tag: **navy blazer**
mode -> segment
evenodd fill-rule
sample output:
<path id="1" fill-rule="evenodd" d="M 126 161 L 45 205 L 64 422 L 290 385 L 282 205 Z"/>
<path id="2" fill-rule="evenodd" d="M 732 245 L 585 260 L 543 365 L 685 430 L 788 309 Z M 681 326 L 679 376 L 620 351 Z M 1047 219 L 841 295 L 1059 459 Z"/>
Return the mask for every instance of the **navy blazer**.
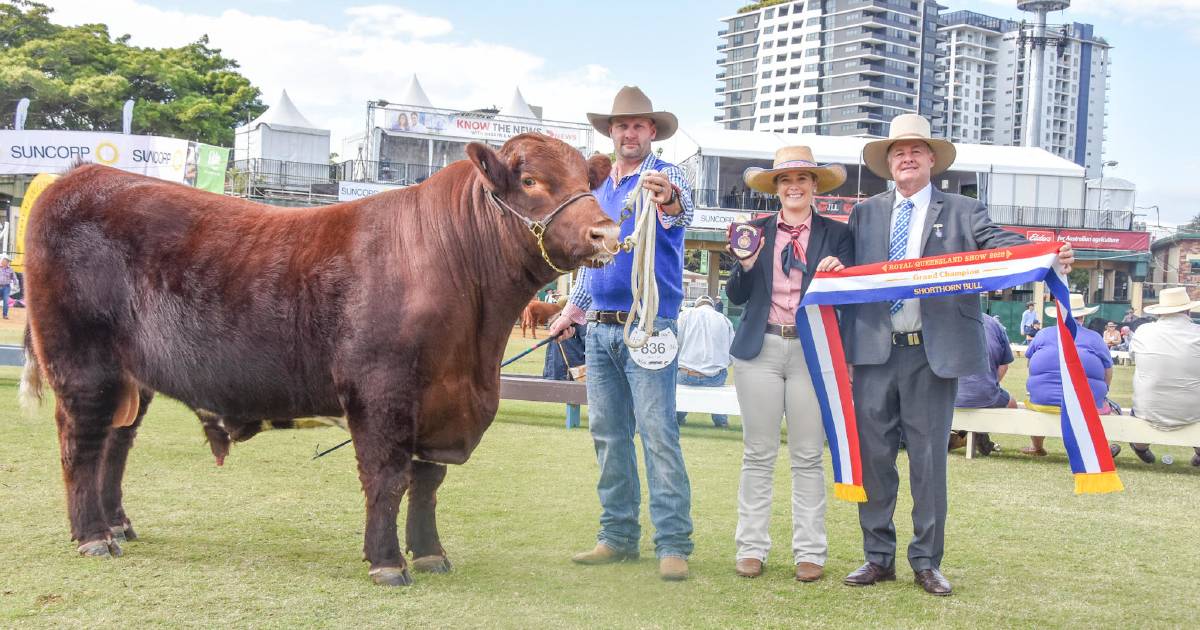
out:
<path id="1" fill-rule="evenodd" d="M 764 228 L 763 249 L 750 271 L 743 270 L 741 264 L 735 264 L 726 286 L 727 298 L 734 304 L 747 304 L 738 327 L 729 354 L 739 359 L 748 360 L 757 357 L 761 350 L 769 315 L 774 272 L 781 271 L 781 263 L 773 253 L 777 231 L 777 214 L 749 222 Z M 806 290 L 819 262 L 827 256 L 835 256 L 848 267 L 854 262 L 854 239 L 847 225 L 813 212 L 812 229 L 806 254 L 806 268 L 802 281 L 802 297 Z"/>

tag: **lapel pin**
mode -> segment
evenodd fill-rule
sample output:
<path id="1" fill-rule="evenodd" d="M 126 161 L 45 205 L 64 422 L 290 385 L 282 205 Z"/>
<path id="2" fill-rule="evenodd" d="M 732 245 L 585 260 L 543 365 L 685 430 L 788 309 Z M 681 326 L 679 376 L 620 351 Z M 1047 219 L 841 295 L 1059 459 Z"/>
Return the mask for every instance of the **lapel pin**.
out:
<path id="1" fill-rule="evenodd" d="M 942 239 L 943 235 L 942 227 L 943 229 L 943 224 L 938 223 L 933 225 L 933 228 L 937 237 Z"/>

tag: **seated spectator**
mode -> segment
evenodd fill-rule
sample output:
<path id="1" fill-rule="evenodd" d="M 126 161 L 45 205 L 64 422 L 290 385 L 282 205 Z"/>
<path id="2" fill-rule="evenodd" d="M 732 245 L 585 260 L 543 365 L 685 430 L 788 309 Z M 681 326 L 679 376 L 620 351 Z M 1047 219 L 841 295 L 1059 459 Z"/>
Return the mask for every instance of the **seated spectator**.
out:
<path id="1" fill-rule="evenodd" d="M 1036 335 L 1042 328 L 1041 322 L 1036 321 L 1031 324 L 1029 328 L 1030 332 L 1026 333 L 1026 343 L 1031 342 Z"/>
<path id="2" fill-rule="evenodd" d="M 990 367 L 988 371 L 959 378 L 955 407 L 964 408 L 1016 408 L 1016 402 L 1007 391 L 1000 386 L 1009 366 L 1014 360 L 1007 331 L 996 317 L 984 317 L 984 328 Z M 980 455 L 987 456 L 998 448 L 987 433 L 976 433 L 975 446 Z M 950 449 L 958 448 L 958 441 L 965 442 L 966 431 L 960 431 L 951 436 Z"/>
<path id="3" fill-rule="evenodd" d="M 1142 325 L 1132 337 L 1130 351 L 1135 360 L 1135 370 L 1133 380 L 1133 415 L 1144 420 L 1158 430 L 1171 431 L 1200 421 L 1200 326 L 1191 321 L 1187 311 L 1200 308 L 1200 300 L 1191 300 L 1185 288 L 1178 287 L 1162 290 L 1158 304 L 1146 307 L 1146 312 L 1159 316 L 1158 321 Z M 1141 461 L 1152 463 L 1156 459 L 1147 444 L 1130 443 Z M 1195 446 L 1191 464 L 1200 468 L 1200 446 Z"/>
<path id="4" fill-rule="evenodd" d="M 1036 312 L 1036 304 L 1032 301 L 1026 302 L 1026 311 L 1023 312 L 1021 322 L 1021 334 L 1031 339 L 1036 332 L 1033 328 L 1034 323 L 1037 322 L 1040 324 L 1040 319 Z"/>
<path id="5" fill-rule="evenodd" d="M 1123 342 L 1122 337 L 1116 323 L 1110 321 L 1106 324 L 1103 336 L 1103 341 L 1111 350 Z"/>
<path id="6" fill-rule="evenodd" d="M 1035 337 L 1026 350 L 1025 356 L 1029 361 L 1029 374 L 1027 385 L 1029 397 L 1026 407 L 1049 413 L 1059 414 L 1062 401 L 1062 384 L 1059 370 L 1058 343 L 1059 332 L 1056 326 L 1043 329 Z M 1085 316 L 1097 311 L 1098 307 L 1085 307 L 1082 294 L 1070 295 L 1072 313 L 1078 323 L 1075 344 L 1099 413 L 1106 416 L 1110 411 L 1105 401 L 1113 371 L 1111 354 L 1099 333 L 1082 326 Z M 1031 446 L 1021 449 L 1022 453 L 1038 456 L 1045 456 L 1044 436 L 1032 436 Z M 1057 316 L 1056 307 L 1047 307 L 1045 313 L 1052 318 Z"/>
<path id="7" fill-rule="evenodd" d="M 681 314 L 677 322 L 679 343 L 677 384 L 706 387 L 720 387 L 725 384 L 731 359 L 729 351 L 734 335 L 734 330 L 730 321 L 714 309 L 714 299 L 706 295 L 697 299 L 695 307 Z M 712 414 L 712 421 L 715 427 L 724 428 L 728 426 L 728 416 L 723 414 Z M 687 412 L 677 412 L 678 424 L 685 425 Z"/>

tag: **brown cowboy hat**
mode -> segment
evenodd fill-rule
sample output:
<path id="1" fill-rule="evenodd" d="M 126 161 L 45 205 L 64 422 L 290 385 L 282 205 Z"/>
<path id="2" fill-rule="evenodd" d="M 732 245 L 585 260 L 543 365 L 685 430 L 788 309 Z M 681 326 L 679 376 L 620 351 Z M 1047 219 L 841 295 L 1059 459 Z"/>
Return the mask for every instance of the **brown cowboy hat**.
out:
<path id="1" fill-rule="evenodd" d="M 812 175 L 816 183 L 815 194 L 820 194 L 836 189 L 844 183 L 847 176 L 845 168 L 839 164 L 819 164 L 815 161 L 810 147 L 801 145 L 782 147 L 776 151 L 772 168 L 766 169 L 755 167 L 747 168 L 743 175 L 744 182 L 753 190 L 771 194 L 777 194 L 776 178 L 783 173 L 794 172 L 804 172 Z"/>
<path id="2" fill-rule="evenodd" d="M 657 131 L 655 141 L 662 141 L 671 137 L 678 128 L 678 121 L 675 115 L 664 111 L 655 111 L 649 98 L 637 86 L 624 86 L 617 94 L 614 99 L 611 113 L 586 113 L 587 117 L 595 129 L 606 137 L 610 137 L 611 120 L 616 117 L 642 117 L 651 119 L 655 124 Z"/>
<path id="3" fill-rule="evenodd" d="M 871 172 L 886 180 L 893 179 L 887 157 L 889 149 L 895 142 L 903 140 L 920 140 L 926 142 L 934 153 L 935 161 L 930 174 L 935 175 L 949 169 L 956 157 L 956 150 L 953 144 L 947 140 L 931 137 L 931 128 L 928 120 L 917 114 L 902 114 L 892 119 L 888 138 L 870 142 L 864 146 L 862 156 L 863 162 Z"/>

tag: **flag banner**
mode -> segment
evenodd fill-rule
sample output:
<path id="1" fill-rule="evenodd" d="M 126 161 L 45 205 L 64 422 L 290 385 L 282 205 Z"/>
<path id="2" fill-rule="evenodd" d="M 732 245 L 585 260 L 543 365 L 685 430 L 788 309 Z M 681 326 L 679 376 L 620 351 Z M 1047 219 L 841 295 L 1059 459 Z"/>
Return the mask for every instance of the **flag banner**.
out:
<path id="1" fill-rule="evenodd" d="M 836 442 L 838 451 L 834 455 L 836 483 L 853 485 L 853 479 L 861 480 L 860 459 L 857 447 L 857 427 L 849 381 L 837 378 L 838 373 L 848 373 L 831 305 L 856 304 L 1000 290 L 1033 281 L 1045 281 L 1056 302 L 1064 405 L 1061 410 L 1063 436 L 1078 494 L 1123 491 L 1075 344 L 1076 324 L 1070 312 L 1070 302 L 1066 279 L 1057 271 L 1057 253 L 1063 242 L 1050 242 L 849 267 L 837 272 L 819 272 L 812 279 L 797 315 L 797 330 L 808 358 L 810 345 L 814 354 L 809 366 L 818 398 L 825 397 L 820 409 L 832 452 Z M 815 307 L 828 310 L 828 316 Z"/>

